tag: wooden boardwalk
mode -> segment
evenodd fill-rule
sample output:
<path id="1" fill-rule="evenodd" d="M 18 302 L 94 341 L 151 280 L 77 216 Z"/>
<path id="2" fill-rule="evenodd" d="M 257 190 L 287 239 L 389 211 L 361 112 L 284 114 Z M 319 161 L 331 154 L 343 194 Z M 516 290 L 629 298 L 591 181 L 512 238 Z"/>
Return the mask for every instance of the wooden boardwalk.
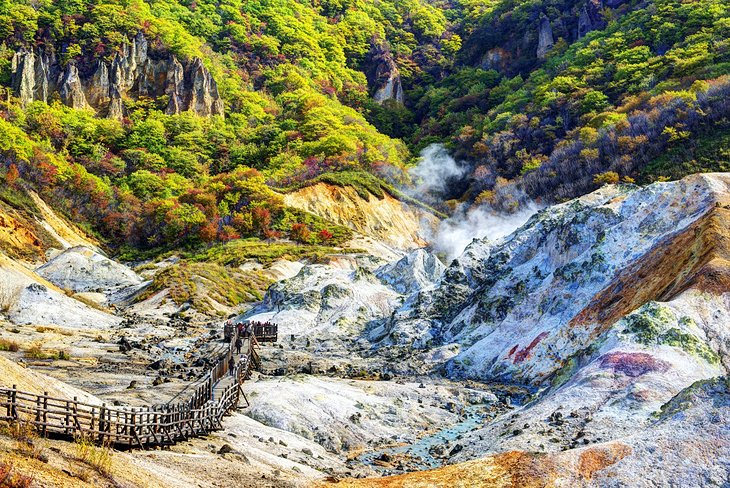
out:
<path id="1" fill-rule="evenodd" d="M 222 418 L 237 407 L 243 394 L 242 386 L 252 369 L 260 367 L 256 337 L 243 340 L 242 355 L 238 357 L 234 348 L 238 331 L 234 331 L 230 341 L 212 368 L 202 377 L 166 404 L 139 408 L 108 406 L 104 403 L 94 405 L 73 400 L 50 397 L 47 392 L 42 395 L 20 391 L 15 388 L 0 388 L 0 420 L 31 425 L 39 434 L 74 438 L 81 435 L 98 443 L 121 448 L 144 448 L 168 445 L 193 437 L 204 435 L 222 428 Z M 271 341 L 272 329 L 261 340 Z M 276 325 L 268 324 L 274 327 L 272 338 L 276 338 Z M 229 369 L 230 359 L 234 359 L 233 370 Z"/>

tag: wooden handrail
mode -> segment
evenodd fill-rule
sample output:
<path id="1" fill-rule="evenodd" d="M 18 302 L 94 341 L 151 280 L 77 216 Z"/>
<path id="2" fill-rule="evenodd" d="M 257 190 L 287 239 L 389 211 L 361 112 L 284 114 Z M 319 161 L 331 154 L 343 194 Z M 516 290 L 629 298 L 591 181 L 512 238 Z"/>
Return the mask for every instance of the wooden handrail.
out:
<path id="1" fill-rule="evenodd" d="M 236 328 L 225 351 L 211 368 L 197 382 L 198 386 L 184 396 L 177 394 L 169 403 L 140 408 L 118 407 L 80 402 L 75 396 L 73 400 L 52 397 L 46 392 L 41 395 L 18 390 L 14 384 L 12 388 L 0 388 L 0 420 L 29 423 L 41 434 L 72 437 L 83 435 L 100 443 L 129 448 L 145 448 L 172 444 L 196 436 L 205 435 L 221 427 L 221 418 L 237 407 L 242 391 L 241 387 L 250 371 L 260 360 L 254 347 L 257 341 L 249 339 L 245 361 L 235 361 L 233 373 L 229 369 L 230 359 L 235 357 L 235 344 L 238 332 Z M 215 397 L 215 389 L 228 376 L 235 379 Z"/>

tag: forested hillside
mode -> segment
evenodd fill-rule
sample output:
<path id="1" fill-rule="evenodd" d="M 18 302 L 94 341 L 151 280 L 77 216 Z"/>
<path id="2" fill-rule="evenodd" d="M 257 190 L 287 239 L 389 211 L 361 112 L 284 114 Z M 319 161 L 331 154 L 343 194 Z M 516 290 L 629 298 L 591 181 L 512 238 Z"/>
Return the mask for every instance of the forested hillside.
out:
<path id="1" fill-rule="evenodd" d="M 643 181 L 726 168 L 730 82 L 730 7 L 721 0 L 582 1 L 568 0 L 462 0 L 451 2 L 419 0 L 227 1 L 4 1 L 0 3 L 0 80 L 7 94 L 0 103 L 5 204 L 23 206 L 14 189 L 33 187 L 76 221 L 84 223 L 114 248 L 144 250 L 227 241 L 241 237 L 288 238 L 311 244 L 341 243 L 350 231 L 284 205 L 280 193 L 322 180 L 398 195 L 419 150 L 431 142 L 442 142 L 470 168 L 470 184 L 448 196 L 510 211 L 530 197 L 554 202 L 581 194 L 606 181 Z"/>

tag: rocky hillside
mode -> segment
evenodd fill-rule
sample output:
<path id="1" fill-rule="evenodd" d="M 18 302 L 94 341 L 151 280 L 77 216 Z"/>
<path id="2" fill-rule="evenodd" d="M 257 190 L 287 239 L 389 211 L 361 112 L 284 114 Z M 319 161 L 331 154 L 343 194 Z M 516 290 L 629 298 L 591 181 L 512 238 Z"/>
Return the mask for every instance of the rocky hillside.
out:
<path id="1" fill-rule="evenodd" d="M 9 136 L 0 146 L 4 162 L 0 174 L 9 184 L 27 187 L 47 196 L 49 205 L 90 226 L 113 251 L 128 258 L 250 237 L 269 239 L 292 238 L 309 245 L 325 245 L 343 218 L 317 220 L 281 203 L 281 193 L 358 174 L 391 188 L 413 187 L 411 168 L 422 149 L 435 142 L 443 143 L 460 162 L 463 177 L 448 183 L 442 197 L 428 203 L 444 214 L 469 204 L 512 213 L 536 200 L 545 204 L 561 202 L 597 189 L 603 182 L 646 182 L 727 168 L 728 8 L 721 0 L 580 1 L 559 0 L 438 3 L 423 1 L 331 5 L 232 1 L 231 5 L 203 1 L 124 5 L 114 1 L 38 4 L 10 2 L 0 8 L 0 37 L 7 47 L 0 54 L 0 82 L 10 94 L 0 104 L 2 132 Z"/>
<path id="2" fill-rule="evenodd" d="M 476 427 L 451 444 L 451 462 L 511 451 L 550 452 L 547 479 L 600 483 L 595 479 L 632 479 L 631 466 L 661 466 L 676 454 L 672 446 L 659 440 L 675 433 L 688 451 L 697 450 L 691 470 L 671 469 L 672 476 L 690 485 L 719 473 L 713 458 L 702 454 L 701 445 L 713 436 L 724 440 L 728 433 L 721 428 L 701 434 L 695 430 L 710 416 L 727 416 L 722 386 L 728 365 L 727 250 L 726 224 L 730 182 L 726 174 L 696 175 L 674 183 L 659 183 L 642 188 L 631 185 L 608 186 L 578 199 L 540 211 L 518 230 L 503 239 L 476 241 L 448 267 L 433 266 L 422 250 L 397 263 L 378 268 L 362 261 L 353 271 L 329 271 L 304 268 L 297 277 L 274 286 L 252 318 L 270 318 L 280 324 L 284 333 L 307 334 L 309 342 L 327 341 L 328 347 L 360 350 L 360 356 L 377 360 L 370 366 L 408 375 L 429 371 L 455 379 L 471 378 L 527 388 L 529 401 L 482 427 Z M 579 463 L 593 456 L 605 464 L 591 469 Z M 506 472 L 505 476 L 527 476 L 522 465 Z M 680 401 L 710 395 L 717 400 L 710 406 L 700 400 Z M 502 455 L 484 463 L 502 463 Z M 670 478 L 656 474 L 659 484 Z M 576 462 L 582 467 L 566 468 Z"/>
<path id="3" fill-rule="evenodd" d="M 176 114 L 188 110 L 200 116 L 223 115 L 223 105 L 216 82 L 199 57 L 183 64 L 170 52 L 149 50 L 149 44 L 144 34 L 139 31 L 129 44 L 125 44 L 110 62 L 83 52 L 81 57 L 91 60 L 84 63 L 68 62 L 63 66 L 53 45 L 46 48 L 22 49 L 16 52 L 12 60 L 11 85 L 23 106 L 36 101 L 49 102 L 58 97 L 65 105 L 77 109 L 93 108 L 102 115 L 113 118 L 120 118 L 126 115 L 123 101 L 143 97 L 155 99 L 164 96 L 168 99 L 165 114 Z"/>

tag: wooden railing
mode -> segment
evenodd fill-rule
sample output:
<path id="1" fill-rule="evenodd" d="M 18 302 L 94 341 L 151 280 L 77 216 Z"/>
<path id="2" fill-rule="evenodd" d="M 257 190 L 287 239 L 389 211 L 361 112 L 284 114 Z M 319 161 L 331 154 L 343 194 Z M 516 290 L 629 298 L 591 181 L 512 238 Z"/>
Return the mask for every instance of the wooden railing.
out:
<path id="1" fill-rule="evenodd" d="M 253 335 L 258 342 L 276 342 L 278 338 L 278 325 L 270 322 L 263 323 L 257 322 L 250 323 Z M 233 336 L 234 333 L 237 329 L 237 325 L 232 322 L 224 325 L 224 337 L 226 340 Z M 249 324 L 248 322 L 243 324 Z"/>
<path id="2" fill-rule="evenodd" d="M 270 323 L 265 323 L 263 324 L 254 324 L 253 329 L 254 335 L 258 342 L 276 342 L 278 338 L 278 325 Z"/>
<path id="3" fill-rule="evenodd" d="M 83 436 L 101 444 L 113 445 L 117 447 L 140 448 L 169 445 L 222 428 L 221 422 L 224 415 L 236 408 L 243 393 L 242 386 L 252 367 L 258 367 L 260 360 L 255 349 L 256 340 L 248 340 L 247 354 L 235 361 L 234 371 L 229 370 L 230 359 L 235 355 L 235 334 L 225 351 L 207 373 L 197 383 L 195 388 L 187 389 L 165 404 L 139 408 L 125 407 L 109 407 L 104 402 L 100 405 L 81 402 L 75 397 L 71 400 L 51 397 L 46 391 L 41 395 L 17 390 L 14 384 L 11 389 L 0 388 L 0 420 L 30 424 L 41 436 L 54 435 L 70 437 Z M 228 374 L 232 379 L 229 385 L 225 379 Z"/>

